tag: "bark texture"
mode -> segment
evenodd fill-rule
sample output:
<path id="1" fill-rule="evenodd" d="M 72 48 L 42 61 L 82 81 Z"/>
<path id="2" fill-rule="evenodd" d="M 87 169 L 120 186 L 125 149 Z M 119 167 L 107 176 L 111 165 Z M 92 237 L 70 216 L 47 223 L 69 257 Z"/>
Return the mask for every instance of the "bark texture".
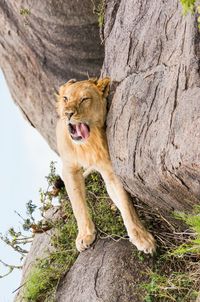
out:
<path id="1" fill-rule="evenodd" d="M 190 209 L 194 203 L 199 203 L 200 189 L 200 108 L 199 104 L 200 96 L 199 57 L 199 39 L 200 35 L 197 28 L 196 17 L 191 15 L 183 16 L 180 1 L 142 1 L 110 0 L 107 6 L 105 28 L 105 56 L 102 75 L 109 75 L 115 84 L 112 101 L 107 120 L 107 131 L 110 153 L 115 170 L 122 180 L 127 190 L 131 193 L 147 203 L 164 210 L 177 209 Z"/>
<path id="2" fill-rule="evenodd" d="M 128 302 L 132 301 L 143 302 L 142 290 L 138 291 L 138 286 L 143 282 L 147 281 L 147 275 L 140 273 L 144 272 L 147 267 L 153 261 L 147 259 L 142 262 L 138 261 L 137 253 L 133 253 L 133 248 L 129 242 L 127 241 L 114 242 L 113 240 L 100 240 L 95 244 L 94 248 L 80 254 L 75 264 L 67 274 L 61 281 L 57 290 L 56 302 L 84 302 L 88 301 L 93 302 Z"/>
<path id="3" fill-rule="evenodd" d="M 57 1 L 49 0 L 42 1 L 36 0 L 0 0 L 0 66 L 3 70 L 13 98 L 20 108 L 27 119 L 43 136 L 54 150 L 56 150 L 55 133 L 55 129 L 57 116 L 55 109 L 55 93 L 59 86 L 71 78 L 78 79 L 99 75 L 103 60 L 103 48 L 100 43 L 99 30 L 97 22 L 97 17 L 93 12 L 93 5 L 91 0 L 82 1 L 80 0 Z"/>

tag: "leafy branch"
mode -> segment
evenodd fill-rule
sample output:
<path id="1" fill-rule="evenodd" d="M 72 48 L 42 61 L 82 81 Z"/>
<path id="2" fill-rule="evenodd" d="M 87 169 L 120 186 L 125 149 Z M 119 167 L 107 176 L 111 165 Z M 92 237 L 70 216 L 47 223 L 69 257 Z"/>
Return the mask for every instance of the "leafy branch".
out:
<path id="1" fill-rule="evenodd" d="M 40 209 L 41 219 L 37 223 L 34 217 L 35 211 L 37 207 L 32 200 L 29 200 L 26 205 L 26 217 L 24 218 L 19 212 L 15 211 L 15 213 L 19 216 L 22 221 L 22 226 L 24 233 L 20 230 L 21 231 L 16 231 L 12 226 L 4 236 L 1 232 L 0 235 L 0 240 L 2 241 L 20 255 L 20 261 L 26 256 L 28 252 L 28 248 L 24 248 L 27 244 L 29 248 L 29 244 L 32 243 L 35 233 L 42 233 L 52 228 L 52 222 L 44 219 L 44 212 L 52 207 L 52 198 L 56 196 L 59 191 L 58 186 L 60 189 L 63 185 L 62 181 L 56 173 L 55 164 L 54 162 L 51 162 L 50 167 L 50 174 L 46 177 L 48 185 L 46 190 L 39 189 L 40 197 L 40 201 L 42 205 Z M 22 267 L 19 265 L 11 265 L 6 263 L 2 260 L 0 260 L 0 263 L 8 269 L 7 273 L 0 275 L 0 279 L 7 276 L 15 269 L 19 269 Z"/>
<path id="2" fill-rule="evenodd" d="M 22 269 L 22 265 L 16 266 L 18 265 L 12 265 L 8 264 L 1 260 L 0 259 L 0 263 L 5 267 L 8 268 L 8 272 L 3 275 L 0 275 L 0 279 L 5 277 L 12 273 L 14 269 Z"/>

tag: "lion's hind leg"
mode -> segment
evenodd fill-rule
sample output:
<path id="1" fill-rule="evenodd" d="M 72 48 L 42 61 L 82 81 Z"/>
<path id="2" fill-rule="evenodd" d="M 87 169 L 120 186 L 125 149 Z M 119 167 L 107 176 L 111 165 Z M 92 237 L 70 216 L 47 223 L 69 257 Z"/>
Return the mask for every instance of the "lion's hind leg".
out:
<path id="1" fill-rule="evenodd" d="M 125 191 L 121 182 L 115 174 L 110 163 L 106 165 L 102 166 L 99 170 L 105 182 L 108 193 L 111 198 L 120 211 L 125 225 L 131 242 L 136 246 L 138 250 L 148 253 L 152 254 L 155 250 L 155 241 L 153 237 L 144 227 L 140 221 L 138 216 L 132 204 L 126 191 Z"/>

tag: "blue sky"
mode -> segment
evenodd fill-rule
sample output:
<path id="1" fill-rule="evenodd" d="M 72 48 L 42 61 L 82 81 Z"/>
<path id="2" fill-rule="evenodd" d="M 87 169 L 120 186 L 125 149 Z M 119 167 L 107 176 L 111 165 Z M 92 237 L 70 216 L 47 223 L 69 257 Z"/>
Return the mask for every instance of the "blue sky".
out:
<path id="1" fill-rule="evenodd" d="M 20 218 L 13 212 L 16 210 L 23 215 L 25 212 L 25 205 L 29 200 L 33 200 L 35 204 L 39 204 L 39 195 L 38 191 L 40 187 L 46 188 L 45 176 L 49 173 L 49 165 L 52 160 L 57 161 L 60 168 L 59 158 L 50 148 L 38 132 L 25 121 L 19 109 L 13 102 L 1 70 L 0 71 L 0 140 L 1 144 L 0 151 L 0 186 L 1 190 L 0 195 L 0 203 L 1 207 L 0 214 L 0 232 L 5 233 L 12 225 L 18 230 L 21 223 Z M 0 279 L 0 302 L 12 302 L 14 298 L 12 292 L 19 286 L 21 275 L 21 271 L 15 271 L 7 277 Z M 0 259 L 11 264 L 19 264 L 19 256 L 0 241 Z M 4 272 L 3 268 L 0 264 L 0 275 Z"/>

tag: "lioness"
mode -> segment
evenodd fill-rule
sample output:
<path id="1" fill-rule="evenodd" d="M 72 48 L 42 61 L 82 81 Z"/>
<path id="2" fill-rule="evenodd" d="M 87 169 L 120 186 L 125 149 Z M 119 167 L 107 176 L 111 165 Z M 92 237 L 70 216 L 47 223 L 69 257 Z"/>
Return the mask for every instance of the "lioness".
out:
<path id="1" fill-rule="evenodd" d="M 105 78 L 97 81 L 93 80 L 78 81 L 72 80 L 60 87 L 57 105 L 57 110 L 60 117 L 57 126 L 57 142 L 58 148 L 63 164 L 63 178 L 72 206 L 78 227 L 78 235 L 76 241 L 76 248 L 81 252 L 88 248 L 94 242 L 96 233 L 94 224 L 89 214 L 85 198 L 85 188 L 82 167 L 96 170 L 101 174 L 105 182 L 108 193 L 110 197 L 119 209 L 123 218 L 130 240 L 138 249 L 147 253 L 152 253 L 155 249 L 155 241 L 152 235 L 145 230 L 138 217 L 121 182 L 114 172 L 112 166 L 109 154 L 105 130 L 106 106 L 106 100 L 109 90 L 110 78 Z"/>

